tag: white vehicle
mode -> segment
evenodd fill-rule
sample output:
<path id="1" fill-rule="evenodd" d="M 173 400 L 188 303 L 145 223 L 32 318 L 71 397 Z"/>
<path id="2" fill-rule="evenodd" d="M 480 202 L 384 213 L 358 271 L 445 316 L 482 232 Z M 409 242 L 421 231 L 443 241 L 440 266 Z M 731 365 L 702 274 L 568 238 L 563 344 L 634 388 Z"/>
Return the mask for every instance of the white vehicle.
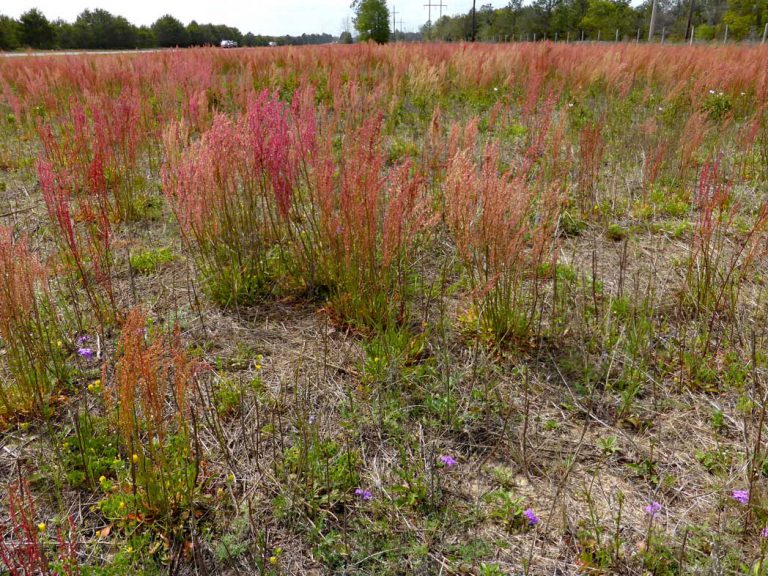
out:
<path id="1" fill-rule="evenodd" d="M 225 48 L 234 48 L 238 47 L 238 43 L 236 41 L 230 40 L 226 40 L 226 39 L 221 41 L 220 46 L 220 47 Z"/>

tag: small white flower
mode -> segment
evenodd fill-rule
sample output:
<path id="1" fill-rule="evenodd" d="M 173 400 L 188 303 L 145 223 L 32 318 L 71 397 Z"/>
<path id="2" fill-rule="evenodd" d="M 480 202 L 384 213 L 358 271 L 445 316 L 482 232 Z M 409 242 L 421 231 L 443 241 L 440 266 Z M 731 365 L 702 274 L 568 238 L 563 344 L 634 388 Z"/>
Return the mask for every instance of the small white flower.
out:
<path id="1" fill-rule="evenodd" d="M 711 89 L 710 88 L 709 93 L 714 95 L 715 94 L 715 90 Z"/>

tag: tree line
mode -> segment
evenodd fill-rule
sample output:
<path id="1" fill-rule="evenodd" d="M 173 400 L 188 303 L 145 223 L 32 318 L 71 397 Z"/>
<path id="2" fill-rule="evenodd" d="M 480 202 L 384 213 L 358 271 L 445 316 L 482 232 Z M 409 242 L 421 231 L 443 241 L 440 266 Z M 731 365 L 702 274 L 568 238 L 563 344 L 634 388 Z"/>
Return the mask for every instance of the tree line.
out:
<path id="1" fill-rule="evenodd" d="M 358 39 L 385 42 L 390 40 L 413 41 L 424 39 L 455 41 L 476 39 L 482 41 L 561 40 L 610 40 L 647 39 L 653 0 L 646 0 L 634 8 L 628 0 L 534 0 L 524 6 L 522 0 L 510 0 L 507 6 L 495 9 L 489 3 L 459 15 L 441 17 L 434 23 L 426 23 L 419 34 L 390 33 L 389 11 L 384 0 L 356 0 L 353 4 Z M 114 15 L 103 9 L 85 10 L 72 23 L 61 20 L 49 21 L 39 10 L 32 8 L 16 19 L 0 15 L 0 50 L 12 50 L 20 48 L 47 49 L 123 49 L 217 45 L 223 40 L 233 40 L 242 46 L 322 44 L 336 41 L 353 42 L 353 37 L 347 29 L 338 39 L 330 34 L 303 34 L 299 36 L 270 36 L 247 33 L 226 25 L 200 24 L 193 20 L 187 25 L 170 15 L 162 16 L 150 26 L 136 26 L 123 17 Z M 726 33 L 729 40 L 761 40 L 768 24 L 768 0 L 657 0 L 656 37 L 671 41 L 687 40 L 694 29 L 696 40 L 724 39 Z"/>
<path id="2" fill-rule="evenodd" d="M 85 10 L 72 23 L 61 20 L 49 21 L 41 11 L 33 8 L 15 19 L 0 14 L 0 50 L 12 50 L 20 48 L 46 49 L 125 49 L 219 45 L 222 40 L 233 40 L 242 46 L 266 46 L 273 42 L 279 45 L 321 44 L 335 41 L 335 37 L 329 34 L 303 34 L 299 36 L 274 36 L 256 35 L 249 32 L 244 34 L 236 28 L 224 25 L 200 24 L 193 20 L 185 26 L 182 22 L 170 15 L 161 16 L 150 26 L 136 26 L 123 17 L 114 15 L 103 9 Z"/>
<path id="3" fill-rule="evenodd" d="M 502 41 L 550 39 L 567 40 L 610 40 L 647 39 L 654 0 L 647 0 L 634 8 L 628 0 L 536 0 L 523 6 L 522 0 L 511 0 L 506 7 L 495 9 L 489 4 L 456 16 L 443 16 L 431 26 L 428 22 L 421 30 L 425 37 L 450 41 L 467 40 Z M 768 0 L 657 0 L 655 37 L 673 41 L 689 40 L 692 30 L 696 40 L 724 39 L 726 31 L 729 40 L 761 40 L 768 22 Z"/>
<path id="4" fill-rule="evenodd" d="M 496 9 L 490 4 L 483 5 L 459 15 L 441 17 L 434 23 L 427 22 L 421 29 L 422 39 L 453 41 L 477 40 L 485 41 L 588 40 L 593 41 L 644 40 L 681 41 L 690 39 L 692 34 L 697 41 L 707 41 L 717 39 L 765 41 L 768 34 L 768 0 L 655 0 L 656 10 L 654 33 L 649 32 L 654 0 L 646 0 L 634 7 L 626 0 L 533 0 L 525 5 L 522 0 L 510 0 L 506 6 Z M 390 41 L 390 13 L 384 0 L 353 0 L 352 5 L 356 12 L 354 21 L 359 40 L 371 40 L 381 43 Z M 351 41 L 351 36 L 345 32 L 344 40 Z"/>

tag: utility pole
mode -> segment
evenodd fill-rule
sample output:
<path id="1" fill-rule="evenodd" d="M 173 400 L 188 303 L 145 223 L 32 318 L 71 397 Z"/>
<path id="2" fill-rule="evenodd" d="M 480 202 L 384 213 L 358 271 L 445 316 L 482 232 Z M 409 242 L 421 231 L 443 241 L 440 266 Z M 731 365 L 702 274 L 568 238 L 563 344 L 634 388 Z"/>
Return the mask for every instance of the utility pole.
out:
<path id="1" fill-rule="evenodd" d="M 767 39 L 768 39 L 768 23 L 766 23 L 763 34 L 761 44 L 765 44 Z"/>
<path id="2" fill-rule="evenodd" d="M 438 0 L 436 4 L 431 0 L 423 6 L 428 7 L 428 20 L 430 40 L 433 36 L 432 24 L 431 15 L 431 7 L 440 7 L 440 14 L 442 11 L 442 7 L 448 7 L 444 3 L 443 5 L 442 0 Z"/>
<path id="3" fill-rule="evenodd" d="M 653 0 L 651 18 L 649 28 L 649 42 L 652 42 L 655 34 L 655 29 L 657 9 L 657 0 Z"/>
<path id="4" fill-rule="evenodd" d="M 393 38 L 395 42 L 397 41 L 396 30 L 396 16 L 397 14 L 396 7 L 393 3 L 392 12 L 392 32 Z"/>
<path id="5" fill-rule="evenodd" d="M 472 28 L 471 41 L 475 43 L 476 37 L 476 9 L 475 5 L 477 0 L 473 0 L 472 13 Z"/>
<path id="6" fill-rule="evenodd" d="M 725 25 L 725 30 L 723 42 L 724 46 L 727 42 L 728 36 L 728 24 Z"/>

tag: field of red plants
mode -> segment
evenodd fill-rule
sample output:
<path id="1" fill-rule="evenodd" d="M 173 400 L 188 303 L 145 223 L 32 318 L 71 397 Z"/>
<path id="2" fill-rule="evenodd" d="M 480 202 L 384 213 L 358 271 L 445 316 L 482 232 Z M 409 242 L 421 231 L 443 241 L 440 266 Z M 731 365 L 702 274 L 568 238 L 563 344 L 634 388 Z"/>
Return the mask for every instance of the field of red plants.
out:
<path id="1" fill-rule="evenodd" d="M 0 571 L 11 575 L 296 574 L 755 574 L 768 574 L 768 47 L 543 44 L 401 44 L 234 50 L 194 49 L 133 54 L 30 57 L 0 60 L 0 535 Z"/>

